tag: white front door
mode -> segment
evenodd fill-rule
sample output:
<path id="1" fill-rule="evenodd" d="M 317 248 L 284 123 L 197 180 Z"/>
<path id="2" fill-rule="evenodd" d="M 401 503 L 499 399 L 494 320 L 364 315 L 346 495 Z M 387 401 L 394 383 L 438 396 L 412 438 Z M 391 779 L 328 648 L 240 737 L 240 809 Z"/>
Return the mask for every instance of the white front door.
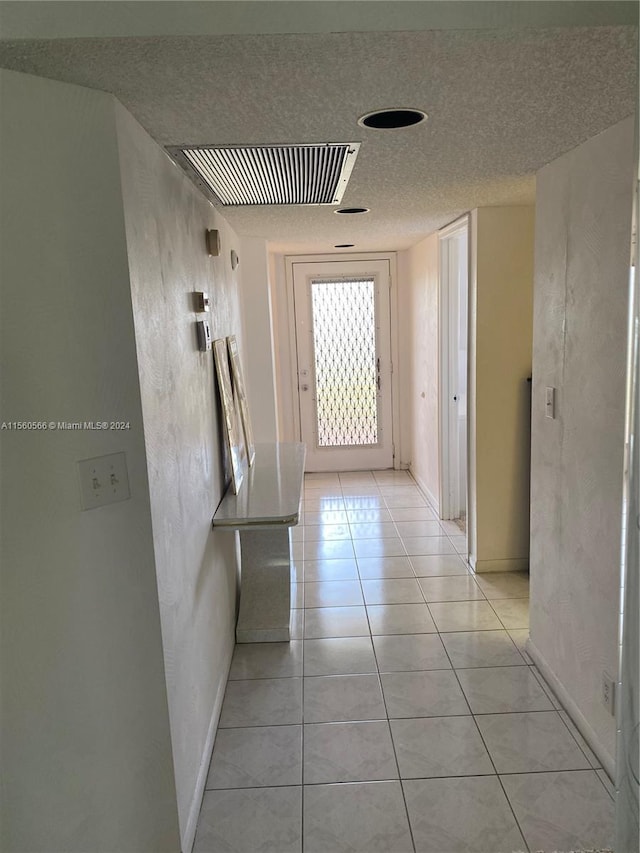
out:
<path id="1" fill-rule="evenodd" d="M 390 319 L 390 270 L 388 260 L 344 261 L 293 264 L 293 279 L 301 439 L 307 446 L 306 471 L 329 471 L 389 468 L 393 466 Z"/>

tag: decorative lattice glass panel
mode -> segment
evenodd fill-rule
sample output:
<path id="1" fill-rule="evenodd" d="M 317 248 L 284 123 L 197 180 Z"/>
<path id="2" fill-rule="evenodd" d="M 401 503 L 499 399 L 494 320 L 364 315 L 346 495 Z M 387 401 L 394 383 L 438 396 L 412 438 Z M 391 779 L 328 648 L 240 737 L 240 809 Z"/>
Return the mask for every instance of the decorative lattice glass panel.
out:
<path id="1" fill-rule="evenodd" d="M 316 394 L 317 432 L 319 447 L 376 445 L 379 441 L 378 432 L 375 307 L 375 285 L 372 279 L 343 281 L 312 281 L 311 287 Z"/>

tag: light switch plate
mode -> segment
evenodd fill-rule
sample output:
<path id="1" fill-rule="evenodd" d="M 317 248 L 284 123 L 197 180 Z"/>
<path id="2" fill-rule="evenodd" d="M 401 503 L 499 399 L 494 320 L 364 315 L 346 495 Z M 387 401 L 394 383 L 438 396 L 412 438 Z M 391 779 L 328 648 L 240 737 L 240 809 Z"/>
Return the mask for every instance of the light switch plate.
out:
<path id="1" fill-rule="evenodd" d="M 125 452 L 121 452 L 78 461 L 82 505 L 83 511 L 130 499 L 130 494 Z"/>

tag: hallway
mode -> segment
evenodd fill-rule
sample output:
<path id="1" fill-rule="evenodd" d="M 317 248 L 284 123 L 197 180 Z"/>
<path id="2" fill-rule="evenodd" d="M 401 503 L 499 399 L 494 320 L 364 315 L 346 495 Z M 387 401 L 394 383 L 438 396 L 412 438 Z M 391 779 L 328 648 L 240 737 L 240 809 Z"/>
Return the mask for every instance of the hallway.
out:
<path id="1" fill-rule="evenodd" d="M 348 853 L 510 853 L 514 851 L 563 851 L 613 846 L 613 790 L 602 768 L 540 678 L 523 648 L 528 634 L 528 576 L 513 573 L 472 576 L 458 552 L 465 552 L 465 538 L 454 522 L 439 522 L 406 471 L 306 474 L 300 526 L 292 529 L 292 643 L 241 645 L 235 648 L 196 837 L 195 852 Z"/>

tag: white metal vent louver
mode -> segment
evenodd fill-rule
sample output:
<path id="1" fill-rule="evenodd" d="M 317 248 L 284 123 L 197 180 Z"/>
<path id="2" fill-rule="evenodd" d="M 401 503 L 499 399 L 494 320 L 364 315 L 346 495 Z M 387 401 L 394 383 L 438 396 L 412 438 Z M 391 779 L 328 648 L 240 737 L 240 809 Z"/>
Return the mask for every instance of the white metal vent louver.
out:
<path id="1" fill-rule="evenodd" d="M 170 146 L 167 150 L 208 197 L 224 206 L 239 205 L 327 205 L 340 204 L 361 143 L 324 143 L 318 144 L 216 147 L 212 146 Z"/>

